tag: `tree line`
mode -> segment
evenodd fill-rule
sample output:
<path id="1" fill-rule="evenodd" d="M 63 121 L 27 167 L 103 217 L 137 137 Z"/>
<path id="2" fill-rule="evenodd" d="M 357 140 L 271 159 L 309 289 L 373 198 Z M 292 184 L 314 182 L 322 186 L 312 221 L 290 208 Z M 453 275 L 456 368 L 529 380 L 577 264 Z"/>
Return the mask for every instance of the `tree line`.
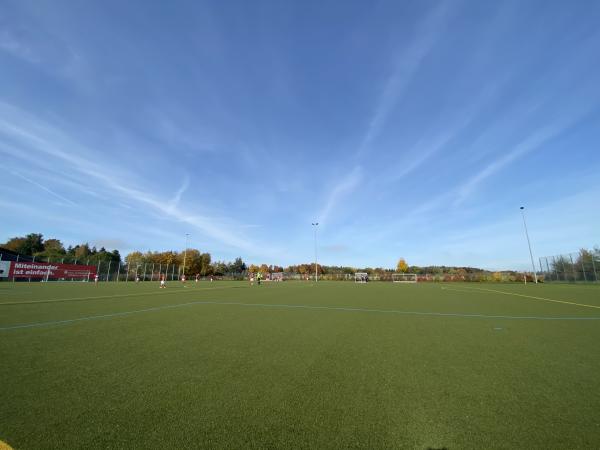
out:
<path id="1" fill-rule="evenodd" d="M 0 252 L 4 249 L 18 254 L 25 258 L 42 262 L 46 261 L 95 265 L 112 262 L 114 268 L 119 263 L 123 263 L 131 267 L 146 264 L 177 266 L 183 267 L 185 260 L 185 272 L 189 275 L 224 275 L 230 273 L 242 273 L 247 271 L 248 267 L 240 256 L 231 262 L 221 261 L 212 261 L 210 253 L 191 248 L 186 251 L 165 251 L 161 252 L 153 251 L 142 252 L 134 251 L 122 258 L 118 249 L 108 250 L 103 247 L 99 249 L 86 243 L 65 247 L 61 240 L 54 238 L 45 239 L 42 233 L 31 233 L 24 236 L 17 236 L 0 245 Z M 268 266 L 264 265 L 258 266 L 253 265 L 249 267 L 256 272 L 260 270 L 267 271 L 279 266 Z"/>
<path id="2" fill-rule="evenodd" d="M 122 257 L 117 249 L 110 251 L 102 247 L 99 249 L 86 243 L 65 247 L 61 240 L 53 238 L 49 239 L 44 239 L 42 234 L 35 233 L 31 233 L 25 236 L 11 238 L 5 243 L 0 245 L 0 247 L 21 255 L 41 262 L 45 261 L 87 264 L 96 265 L 102 262 L 120 262 Z"/>
<path id="3" fill-rule="evenodd" d="M 246 264 L 240 256 L 233 261 L 212 261 L 210 253 L 191 248 L 186 251 L 150 251 L 144 252 L 134 251 L 126 255 L 123 262 L 118 250 L 108 250 L 103 247 L 99 249 L 86 243 L 65 247 L 59 238 L 44 239 L 41 233 L 31 233 L 25 236 L 11 238 L 0 247 L 40 261 L 50 260 L 56 262 L 91 264 L 95 265 L 106 262 L 124 263 L 132 267 L 145 264 L 174 265 L 183 267 L 185 261 L 185 272 L 189 275 L 199 274 L 203 276 L 262 272 L 263 273 L 285 272 L 309 276 L 315 274 L 315 263 L 311 262 L 292 265 L 285 267 L 272 264 Z M 497 279 L 499 273 L 473 267 L 439 266 L 424 266 L 408 265 L 405 259 L 401 258 L 394 269 L 377 267 L 330 266 L 317 264 L 316 269 L 319 276 L 328 275 L 350 276 L 357 272 L 365 272 L 372 276 L 386 277 L 396 272 L 437 275 L 445 274 L 463 278 L 476 276 L 483 277 L 491 275 Z M 583 266 L 584 273 L 593 266 L 595 260 L 600 258 L 600 248 L 591 250 L 582 249 L 573 261 L 562 256 L 552 260 L 549 265 L 550 271 L 563 272 L 568 268 L 578 269 Z M 503 273 L 516 276 L 517 271 L 503 271 Z M 594 271 L 598 269 L 594 266 Z"/>

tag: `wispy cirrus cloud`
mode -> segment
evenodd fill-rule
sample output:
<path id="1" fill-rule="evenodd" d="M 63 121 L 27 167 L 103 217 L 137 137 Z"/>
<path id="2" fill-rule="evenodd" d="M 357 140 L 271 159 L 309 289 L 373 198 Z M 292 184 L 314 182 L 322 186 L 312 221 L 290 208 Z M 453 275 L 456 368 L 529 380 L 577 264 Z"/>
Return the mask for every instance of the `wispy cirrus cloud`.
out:
<path id="1" fill-rule="evenodd" d="M 573 110 L 565 107 L 565 114 L 563 114 L 557 119 L 543 126 L 539 127 L 533 132 L 519 142 L 514 145 L 512 150 L 500 153 L 501 155 L 485 166 L 478 172 L 455 189 L 456 195 L 455 206 L 459 205 L 465 201 L 478 187 L 488 179 L 519 159 L 543 146 L 559 136 L 575 124 L 593 108 L 593 103 L 581 106 L 578 110 Z"/>
<path id="2" fill-rule="evenodd" d="M 50 194 L 56 198 L 71 205 L 76 205 L 76 203 L 69 199 L 61 195 L 47 187 L 27 177 L 16 171 L 11 171 L 12 174 L 20 178 L 28 183 L 33 185 L 37 187 Z"/>
<path id="3" fill-rule="evenodd" d="M 359 184 L 362 178 L 362 170 L 360 166 L 356 166 L 353 170 L 338 181 L 331 189 L 322 208 L 318 214 L 319 222 L 326 226 L 329 220 L 330 216 L 337 206 L 338 202 L 345 196 L 354 191 L 354 190 Z"/>
<path id="4" fill-rule="evenodd" d="M 355 154 L 356 159 L 359 160 L 369 152 L 372 144 L 382 132 L 390 115 L 410 83 L 420 69 L 424 59 L 431 51 L 440 35 L 440 29 L 448 13 L 448 5 L 444 3 L 429 12 L 417 28 L 415 32 L 415 37 L 408 47 L 399 51 L 392 60 L 393 70 L 382 87 L 373 112 L 368 121 L 366 130 L 357 147 Z M 319 220 L 326 223 L 330 215 L 335 209 L 338 202 L 351 193 L 358 186 L 361 176 L 361 170 L 359 166 L 355 166 L 351 173 L 340 178 L 331 189 L 319 214 Z M 423 155 L 423 159 L 427 159 L 428 155 Z"/>
<path id="5" fill-rule="evenodd" d="M 507 152 L 487 165 L 481 170 L 460 186 L 457 188 L 457 197 L 454 204 L 458 205 L 465 201 L 478 187 L 483 182 L 505 167 L 519 158 L 541 146 L 545 142 L 557 135 L 562 130 L 554 130 L 550 128 L 545 128 L 537 131 L 518 144 L 512 151 Z"/>
<path id="6" fill-rule="evenodd" d="M 0 50 L 33 64 L 36 64 L 40 62 L 39 56 L 34 52 L 32 48 L 21 39 L 17 38 L 11 31 L 6 28 L 0 31 Z"/>
<path id="7" fill-rule="evenodd" d="M 415 38 L 407 48 L 400 50 L 398 54 L 393 61 L 393 69 L 383 86 L 375 108 L 368 122 L 367 129 L 357 149 L 357 156 L 362 156 L 369 150 L 371 145 L 383 131 L 390 115 L 409 85 L 418 72 L 424 60 L 433 48 L 440 36 L 444 21 L 447 17 L 449 8 L 448 3 L 441 3 L 438 7 L 429 12 L 418 27 L 415 33 Z"/>
<path id="8" fill-rule="evenodd" d="M 181 186 L 176 192 L 175 194 L 169 203 L 168 208 L 173 209 L 174 209 L 179 205 L 182 196 L 188 188 L 190 183 L 190 181 L 189 176 L 185 175 Z"/>
<path id="9" fill-rule="evenodd" d="M 422 65 L 424 60 L 432 50 L 438 40 L 449 11 L 449 4 L 443 3 L 431 10 L 416 28 L 413 41 L 407 47 L 400 50 L 392 59 L 392 70 L 383 85 L 372 114 L 369 118 L 365 132 L 358 144 L 355 153 L 355 157 L 358 161 L 369 152 L 373 143 L 382 133 L 391 114 Z M 360 167 L 356 166 L 351 173 L 340 178 L 329 193 L 319 215 L 321 221 L 326 222 L 330 215 L 335 209 L 337 203 L 354 191 L 360 180 Z M 430 156 L 424 153 L 417 159 L 413 159 L 409 166 L 405 166 L 403 170 L 413 170 Z"/>
<path id="10" fill-rule="evenodd" d="M 60 130 L 18 109 L 4 103 L 0 103 L 0 133 L 13 142 L 17 142 L 21 147 L 27 149 L 26 153 L 12 151 L 10 155 L 18 157 L 25 153 L 27 159 L 34 152 L 38 154 L 38 164 L 51 159 L 55 165 L 63 167 L 65 171 L 78 174 L 82 177 L 100 183 L 103 189 L 138 204 L 142 204 L 170 219 L 187 224 L 214 239 L 228 246 L 253 252 L 260 253 L 258 247 L 242 236 L 227 229 L 221 221 L 183 209 L 178 204 L 189 182 L 185 181 L 170 203 L 144 189 L 132 186 L 122 180 L 133 180 L 134 176 L 123 169 L 107 166 L 98 162 L 102 160 L 98 153 L 76 142 Z M 262 253 L 269 251 L 261 247 Z M 1 147 L 0 151 L 5 151 L 5 147 Z"/>

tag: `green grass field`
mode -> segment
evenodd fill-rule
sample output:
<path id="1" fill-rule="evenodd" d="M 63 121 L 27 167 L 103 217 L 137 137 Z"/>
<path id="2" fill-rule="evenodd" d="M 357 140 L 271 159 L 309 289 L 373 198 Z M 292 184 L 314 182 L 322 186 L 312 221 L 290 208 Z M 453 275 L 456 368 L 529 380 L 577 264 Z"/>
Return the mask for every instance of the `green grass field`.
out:
<path id="1" fill-rule="evenodd" d="M 174 282 L 164 291 L 155 283 L 104 283 L 0 283 L 0 439 L 16 449 L 63 448 L 457 448 L 600 448 L 600 286 L 468 284 L 319 283 L 286 282 L 252 287 L 240 282 L 204 282 L 184 288 Z"/>

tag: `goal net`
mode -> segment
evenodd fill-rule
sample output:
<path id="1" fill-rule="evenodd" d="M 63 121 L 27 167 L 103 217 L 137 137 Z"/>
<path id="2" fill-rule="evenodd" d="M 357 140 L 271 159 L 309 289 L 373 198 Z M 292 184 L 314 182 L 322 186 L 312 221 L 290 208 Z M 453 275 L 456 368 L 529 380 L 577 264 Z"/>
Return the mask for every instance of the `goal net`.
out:
<path id="1" fill-rule="evenodd" d="M 368 280 L 368 273 L 358 272 L 356 273 L 355 274 L 355 283 L 366 283 Z"/>
<path id="2" fill-rule="evenodd" d="M 393 274 L 392 275 L 392 281 L 395 283 L 416 283 L 417 281 L 417 275 L 415 274 L 399 273 L 395 273 Z"/>

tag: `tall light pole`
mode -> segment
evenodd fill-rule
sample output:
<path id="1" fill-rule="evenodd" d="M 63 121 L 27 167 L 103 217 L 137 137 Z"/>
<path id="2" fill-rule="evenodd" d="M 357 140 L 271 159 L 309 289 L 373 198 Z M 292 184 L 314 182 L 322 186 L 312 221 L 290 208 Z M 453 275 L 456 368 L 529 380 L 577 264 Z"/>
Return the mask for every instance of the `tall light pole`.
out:
<path id="1" fill-rule="evenodd" d="M 311 224 L 314 228 L 314 236 L 315 256 L 315 280 L 317 283 L 318 279 L 318 274 L 317 255 L 317 228 L 319 224 L 318 222 L 316 222 Z"/>
<path id="2" fill-rule="evenodd" d="M 531 260 L 534 279 L 536 285 L 538 281 L 532 252 L 530 241 L 527 228 L 524 212 L 524 208 L 522 205 L 520 208 L 522 216 L 524 227 L 525 232 L 528 244 L 529 251 Z"/>
<path id="3" fill-rule="evenodd" d="M 188 241 L 189 235 L 187 232 L 185 235 L 186 237 L 185 242 L 184 259 L 183 266 L 183 270 L 182 275 L 185 276 L 186 261 L 187 253 Z"/>

